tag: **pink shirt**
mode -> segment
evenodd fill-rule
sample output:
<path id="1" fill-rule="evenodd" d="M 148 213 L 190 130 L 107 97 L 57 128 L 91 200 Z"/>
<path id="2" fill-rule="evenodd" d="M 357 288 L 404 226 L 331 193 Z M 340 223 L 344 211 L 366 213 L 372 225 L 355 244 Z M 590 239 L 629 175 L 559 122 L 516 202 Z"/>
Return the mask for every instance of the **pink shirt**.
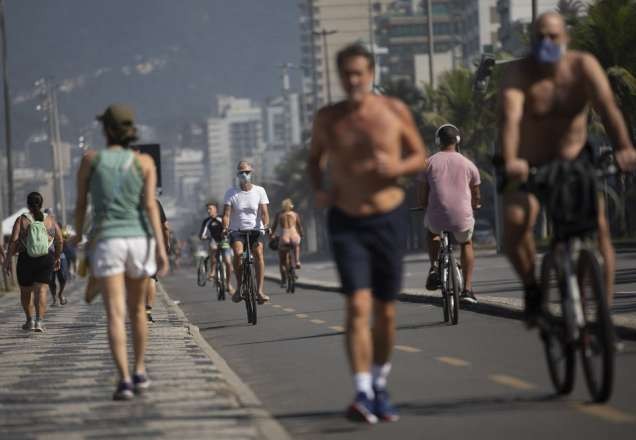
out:
<path id="1" fill-rule="evenodd" d="M 430 226 L 436 230 L 445 230 L 455 232 L 462 232 L 473 228 L 474 224 L 473 210 L 471 204 L 471 187 L 481 183 L 478 169 L 471 161 L 459 153 L 450 151 L 440 151 L 429 158 L 427 169 L 421 174 L 420 179 L 426 179 L 429 189 L 428 205 L 426 214 Z"/>

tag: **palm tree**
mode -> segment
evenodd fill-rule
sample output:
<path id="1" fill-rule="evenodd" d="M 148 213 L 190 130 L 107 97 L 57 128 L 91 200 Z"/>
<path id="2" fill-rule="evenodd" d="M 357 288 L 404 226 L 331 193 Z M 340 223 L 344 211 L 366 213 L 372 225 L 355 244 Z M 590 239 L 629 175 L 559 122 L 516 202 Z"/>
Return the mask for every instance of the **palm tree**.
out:
<path id="1" fill-rule="evenodd" d="M 556 9 L 564 18 L 568 25 L 575 25 L 578 19 L 582 14 L 585 9 L 586 5 L 580 0 L 559 0 Z"/>

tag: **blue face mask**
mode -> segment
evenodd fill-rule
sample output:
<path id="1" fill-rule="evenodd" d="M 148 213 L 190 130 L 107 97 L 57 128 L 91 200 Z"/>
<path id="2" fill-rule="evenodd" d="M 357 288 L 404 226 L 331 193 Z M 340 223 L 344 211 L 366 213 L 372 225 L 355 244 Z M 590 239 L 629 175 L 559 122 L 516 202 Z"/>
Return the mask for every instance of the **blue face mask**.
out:
<path id="1" fill-rule="evenodd" d="M 532 48 L 532 54 L 537 61 L 542 64 L 554 64 L 558 62 L 561 58 L 565 52 L 562 46 L 546 38 L 535 42 Z"/>

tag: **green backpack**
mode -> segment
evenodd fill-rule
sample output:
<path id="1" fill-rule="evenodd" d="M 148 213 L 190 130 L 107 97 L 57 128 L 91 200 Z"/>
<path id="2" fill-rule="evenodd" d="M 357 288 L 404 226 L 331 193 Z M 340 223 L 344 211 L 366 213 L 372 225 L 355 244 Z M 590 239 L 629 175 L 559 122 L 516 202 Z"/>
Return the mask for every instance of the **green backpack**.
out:
<path id="1" fill-rule="evenodd" d="M 43 221 L 36 221 L 31 214 L 26 214 L 25 216 L 30 222 L 27 231 L 25 246 L 27 254 L 31 257 L 40 257 L 46 255 L 49 250 L 50 244 L 48 232 Z"/>

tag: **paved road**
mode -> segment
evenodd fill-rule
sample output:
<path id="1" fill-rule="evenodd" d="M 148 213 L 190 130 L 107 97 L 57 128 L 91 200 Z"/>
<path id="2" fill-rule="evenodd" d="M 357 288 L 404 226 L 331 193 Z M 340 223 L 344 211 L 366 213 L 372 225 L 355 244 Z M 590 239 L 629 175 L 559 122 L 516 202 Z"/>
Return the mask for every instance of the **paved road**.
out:
<path id="1" fill-rule="evenodd" d="M 147 394 L 128 402 L 113 402 L 111 397 L 116 384 L 116 374 L 108 347 L 104 309 L 102 304 L 87 305 L 79 298 L 78 285 L 67 292 L 69 303 L 63 307 L 52 307 L 47 315 L 45 333 L 22 332 L 23 316 L 17 295 L 8 294 L 0 299 L 0 439 L 130 439 L 137 438 L 168 439 L 282 439 L 286 435 L 246 392 L 244 387 L 228 374 L 223 362 L 204 350 L 179 311 L 162 294 L 158 295 L 154 312 L 156 323 L 151 325 L 146 361 L 149 374 L 153 383 Z"/>
<path id="2" fill-rule="evenodd" d="M 587 405 L 588 395 L 579 369 L 574 393 L 566 399 L 553 399 L 539 338 L 535 333 L 525 331 L 519 321 L 462 310 L 460 325 L 454 327 L 441 324 L 441 310 L 435 305 L 416 303 L 399 303 L 398 308 L 398 337 L 390 386 L 402 414 L 401 422 L 372 427 L 351 423 L 343 418 L 343 409 L 352 397 L 351 384 L 342 345 L 343 301 L 338 293 L 301 289 L 295 295 L 283 294 L 274 283 L 267 283 L 267 291 L 272 297 L 272 303 L 259 308 L 259 324 L 254 327 L 246 324 L 244 307 L 230 302 L 217 302 L 209 289 L 196 287 L 193 270 L 175 275 L 165 280 L 164 285 L 170 296 L 181 301 L 181 306 L 189 319 L 200 328 L 202 335 L 254 391 L 268 409 L 294 438 L 307 439 L 454 438 L 561 438 L 565 439 L 632 438 L 636 429 L 636 343 L 628 341 L 617 362 L 615 395 L 608 406 Z"/>

